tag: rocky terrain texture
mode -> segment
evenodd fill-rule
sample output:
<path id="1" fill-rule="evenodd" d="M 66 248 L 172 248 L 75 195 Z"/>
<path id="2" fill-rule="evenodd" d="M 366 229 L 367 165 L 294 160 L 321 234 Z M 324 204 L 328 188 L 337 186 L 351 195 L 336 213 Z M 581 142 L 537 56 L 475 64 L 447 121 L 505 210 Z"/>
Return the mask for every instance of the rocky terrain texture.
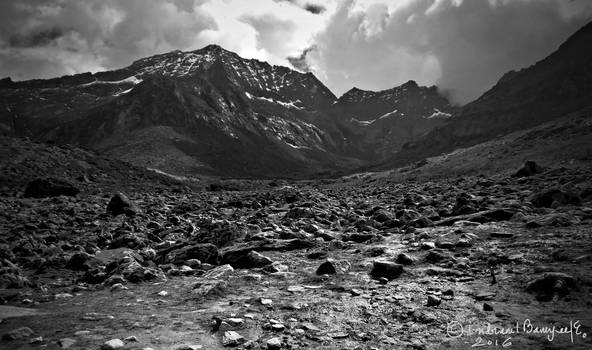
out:
<path id="1" fill-rule="evenodd" d="M 484 344 L 485 348 L 590 349 L 592 270 L 592 171 L 589 162 L 566 164 L 526 162 L 523 166 L 489 175 L 452 176 L 435 179 L 396 178 L 394 174 L 361 174 L 330 180 L 286 181 L 213 180 L 206 182 L 178 179 L 133 167 L 126 168 L 99 155 L 72 147 L 49 146 L 24 140 L 3 139 L 2 156 L 2 174 L 15 174 L 2 179 L 0 229 L 0 348 L 13 349 L 441 349 L 467 349 Z M 516 334 L 468 334 L 468 327 L 514 327 L 520 323 Z M 551 342 L 543 329 L 571 327 L 572 334 L 555 334 Z M 463 325 L 466 333 L 458 335 L 459 325 Z"/>

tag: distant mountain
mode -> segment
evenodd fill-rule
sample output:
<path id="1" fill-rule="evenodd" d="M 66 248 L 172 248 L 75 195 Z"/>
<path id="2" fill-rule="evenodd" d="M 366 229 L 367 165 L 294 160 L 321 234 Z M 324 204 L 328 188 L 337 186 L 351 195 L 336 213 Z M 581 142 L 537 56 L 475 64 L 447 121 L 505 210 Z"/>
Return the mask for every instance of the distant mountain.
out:
<path id="1" fill-rule="evenodd" d="M 532 66 L 521 70 L 508 72 L 499 80 L 495 86 L 476 100 L 463 107 L 458 116 L 445 125 L 433 130 L 420 140 L 405 145 L 404 149 L 379 166 L 385 168 L 400 166 L 461 147 L 466 147 L 563 117 L 568 114 L 585 110 L 592 105 L 592 21 L 576 32 L 551 55 Z"/>
<path id="2" fill-rule="evenodd" d="M 343 146 L 345 154 L 353 154 L 367 161 L 382 159 L 393 154 L 400 149 L 403 144 L 416 140 L 435 127 L 445 125 L 457 112 L 457 108 L 451 105 L 448 99 L 439 92 L 436 86 L 426 87 L 419 87 L 415 81 L 409 81 L 402 85 L 391 89 L 374 92 L 353 88 L 340 97 L 332 106 L 329 113 L 338 123 L 346 139 Z"/>

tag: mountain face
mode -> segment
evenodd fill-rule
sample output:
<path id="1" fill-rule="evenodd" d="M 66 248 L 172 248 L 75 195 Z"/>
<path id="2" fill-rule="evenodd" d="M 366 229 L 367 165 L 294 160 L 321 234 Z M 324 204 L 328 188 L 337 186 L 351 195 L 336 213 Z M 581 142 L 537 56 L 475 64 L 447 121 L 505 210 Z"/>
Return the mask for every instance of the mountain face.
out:
<path id="1" fill-rule="evenodd" d="M 322 173 L 346 172 L 361 168 L 389 168 L 401 166 L 462 147 L 474 145 L 519 130 L 523 130 L 592 107 L 592 22 L 574 34 L 554 53 L 531 67 L 504 75 L 495 86 L 476 100 L 463 107 L 455 107 L 434 87 L 420 87 L 413 81 L 384 91 L 367 91 L 354 88 L 337 99 L 314 75 L 241 57 L 216 45 L 189 52 L 176 51 L 141 59 L 122 69 L 92 74 L 88 73 L 52 79 L 14 82 L 8 78 L 0 80 L 0 131 L 6 135 L 26 136 L 36 140 L 81 145 L 140 166 L 176 174 L 209 174 L 227 176 L 299 177 Z"/>
<path id="2" fill-rule="evenodd" d="M 180 173 L 202 172 L 224 175 L 288 175 L 338 166 L 340 162 L 348 162 L 332 154 L 335 144 L 330 135 L 315 125 L 322 117 L 319 111 L 331 105 L 336 98 L 314 75 L 301 73 L 255 60 L 247 60 L 214 44 L 193 52 L 176 51 L 139 60 L 120 70 L 92 74 L 88 73 L 54 79 L 15 82 L 5 79 L 0 84 L 0 93 L 4 102 L 0 112 L 0 124 L 5 132 L 42 140 L 77 144 L 100 150 L 140 165 Z"/>
<path id="3" fill-rule="evenodd" d="M 216 45 L 211 45 L 192 52 L 177 51 L 141 59 L 122 69 L 93 74 L 87 73 L 53 79 L 16 82 L 6 79 L 0 81 L 0 128 L 7 134 L 14 134 L 44 141 L 82 145 L 142 166 L 174 173 L 201 173 L 230 176 L 294 176 L 355 167 L 393 153 L 404 143 L 441 124 L 451 116 L 452 108 L 446 99 L 438 94 L 436 88 L 419 87 L 413 82 L 388 90 L 376 92 L 353 90 L 338 99 L 312 73 L 302 73 L 256 60 L 245 59 Z"/>
<path id="4" fill-rule="evenodd" d="M 435 86 L 429 87 L 419 87 L 415 81 L 409 81 L 402 85 L 391 89 L 374 92 L 353 88 L 340 97 L 332 106 L 330 113 L 337 122 L 347 138 L 343 145 L 345 154 L 354 154 L 366 160 L 379 160 L 391 155 L 400 149 L 403 144 L 416 140 L 429 131 L 448 122 L 457 112 L 457 108 L 452 106 L 446 97 L 441 94 Z"/>
<path id="5" fill-rule="evenodd" d="M 449 123 L 430 132 L 423 138 L 414 143 L 407 144 L 405 148 L 381 166 L 385 168 L 397 166 L 464 147 L 470 146 L 508 134 L 514 131 L 521 130 L 563 117 L 571 113 L 590 113 L 584 111 L 592 105 L 592 31 L 592 21 L 574 34 L 551 55 L 530 67 L 521 70 L 508 72 L 499 80 L 495 86 L 476 100 L 463 107 L 458 116 Z"/>

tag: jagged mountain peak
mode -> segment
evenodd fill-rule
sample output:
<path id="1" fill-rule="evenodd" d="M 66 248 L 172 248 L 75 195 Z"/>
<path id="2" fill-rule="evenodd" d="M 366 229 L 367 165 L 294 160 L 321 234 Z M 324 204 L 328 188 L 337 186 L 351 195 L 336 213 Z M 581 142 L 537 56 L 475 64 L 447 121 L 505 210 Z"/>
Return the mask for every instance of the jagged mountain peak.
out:
<path id="1" fill-rule="evenodd" d="M 349 90 L 338 99 L 337 103 L 359 103 L 365 101 L 377 99 L 384 100 L 391 100 L 395 101 L 405 97 L 410 93 L 414 93 L 419 92 L 420 94 L 431 95 L 440 95 L 436 86 L 434 85 L 429 87 L 425 86 L 419 86 L 416 81 L 410 80 L 400 85 L 389 89 L 375 91 L 369 90 L 365 90 L 355 87 Z"/>

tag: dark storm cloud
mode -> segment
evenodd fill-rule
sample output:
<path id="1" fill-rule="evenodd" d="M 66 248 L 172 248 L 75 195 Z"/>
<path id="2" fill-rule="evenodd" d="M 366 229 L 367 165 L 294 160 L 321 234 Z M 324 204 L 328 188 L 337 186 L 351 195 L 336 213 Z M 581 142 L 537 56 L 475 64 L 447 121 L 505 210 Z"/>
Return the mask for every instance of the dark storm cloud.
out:
<path id="1" fill-rule="evenodd" d="M 287 57 L 287 59 L 292 66 L 296 69 L 304 72 L 308 72 L 311 71 L 311 67 L 307 61 L 307 55 L 311 52 L 317 48 L 314 45 L 303 50 L 300 55 L 296 56 L 291 56 Z"/>
<path id="2" fill-rule="evenodd" d="M 402 0 L 362 6 L 351 0 L 342 3 L 324 30 L 316 36 L 317 50 L 308 56 L 308 61 L 336 93 L 341 93 L 353 86 L 369 89 L 385 89 L 412 79 L 426 85 L 435 84 L 450 91 L 457 101 L 464 103 L 474 99 L 492 86 L 507 71 L 528 66 L 548 55 L 573 33 L 591 19 L 592 1 L 524 0 Z"/>
<path id="3" fill-rule="evenodd" d="M 309 12 L 313 14 L 321 14 L 326 11 L 326 7 L 321 4 L 308 2 L 304 2 L 303 0 L 274 0 L 272 1 L 283 3 L 288 3 L 298 7 Z"/>
<path id="4" fill-rule="evenodd" d="M 177 49 L 193 50 L 211 43 L 217 43 L 246 57 L 267 60 L 274 64 L 290 65 L 302 71 L 312 71 L 338 95 L 355 86 L 366 89 L 386 89 L 410 80 L 426 85 L 436 84 L 462 103 L 472 100 L 492 86 L 507 71 L 528 66 L 548 55 L 581 26 L 592 18 L 592 0 L 330 0 L 127 0 L 0 0 L 0 77 L 11 76 L 15 79 L 46 78 L 61 75 L 123 67 L 140 58 Z"/>
<path id="5" fill-rule="evenodd" d="M 0 76 L 10 75 L 22 79 L 69 74 L 91 70 L 109 69 L 124 66 L 139 58 L 176 49 L 194 49 L 202 45 L 197 36 L 204 30 L 216 28 L 216 24 L 209 15 L 201 11 L 198 6 L 203 0 L 84 0 L 26 0 L 24 1 L 1 1 L 0 6 Z M 39 71 L 39 67 L 48 67 L 48 69 Z"/>
<path id="6" fill-rule="evenodd" d="M 52 27 L 54 28 L 42 29 L 30 33 L 24 34 L 15 34 L 11 36 L 8 40 L 8 44 L 13 47 L 31 47 L 48 45 L 64 35 L 65 31 L 64 29 L 57 27 Z"/>
<path id="7" fill-rule="evenodd" d="M 304 8 L 305 10 L 311 13 L 315 14 L 319 14 L 323 13 L 326 9 L 324 6 L 316 4 L 311 4 L 309 3 L 304 6 Z"/>

